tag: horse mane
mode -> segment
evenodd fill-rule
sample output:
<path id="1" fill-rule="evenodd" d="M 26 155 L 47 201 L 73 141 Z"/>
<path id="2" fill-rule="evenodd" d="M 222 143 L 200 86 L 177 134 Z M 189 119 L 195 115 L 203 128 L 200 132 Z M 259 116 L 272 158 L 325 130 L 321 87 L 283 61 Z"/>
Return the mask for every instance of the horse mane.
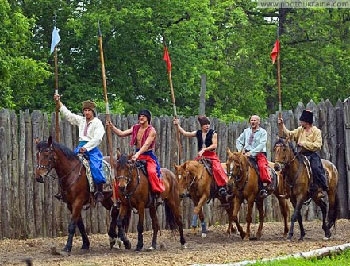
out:
<path id="1" fill-rule="evenodd" d="M 70 149 L 64 145 L 60 143 L 53 141 L 52 144 L 52 146 L 56 149 L 60 150 L 68 159 L 76 159 L 78 158 L 76 154 Z M 48 141 L 41 141 L 37 144 L 37 148 L 39 151 L 45 149 L 49 148 L 49 146 Z"/>
<path id="2" fill-rule="evenodd" d="M 125 154 L 121 154 L 118 162 L 121 166 L 125 166 L 127 164 L 128 160 L 128 156 Z"/>

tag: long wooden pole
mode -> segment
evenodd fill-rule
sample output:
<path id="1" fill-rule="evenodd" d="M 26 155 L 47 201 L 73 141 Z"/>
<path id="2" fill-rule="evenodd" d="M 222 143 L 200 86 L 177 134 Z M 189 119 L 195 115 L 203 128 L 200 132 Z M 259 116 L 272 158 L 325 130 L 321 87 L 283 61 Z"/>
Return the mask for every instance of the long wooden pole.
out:
<path id="1" fill-rule="evenodd" d="M 56 100 L 55 117 L 55 136 L 56 142 L 60 142 L 60 121 L 59 112 L 60 107 L 59 100 Z M 54 53 L 54 57 L 55 75 L 55 94 L 56 94 L 60 93 L 58 91 L 59 86 L 58 85 L 58 61 L 57 48 L 55 47 Z"/>
<path id="2" fill-rule="evenodd" d="M 176 103 L 175 96 L 172 79 L 171 68 L 169 69 L 167 69 L 168 74 L 168 78 L 170 87 L 171 95 L 172 100 L 174 117 L 177 118 Z M 178 164 L 182 163 L 181 162 L 181 155 L 182 151 L 180 140 L 180 135 L 179 128 L 177 125 L 176 135 L 178 151 Z M 166 50 L 167 48 L 165 41 L 165 36 L 164 39 L 164 46 Z M 167 49 L 166 51 L 168 52 Z M 170 61 L 170 56 L 169 59 Z"/>
<path id="3" fill-rule="evenodd" d="M 106 77 L 105 68 L 104 57 L 103 48 L 102 33 L 100 29 L 100 25 L 98 25 L 98 38 L 100 57 L 101 64 L 102 80 L 103 89 L 104 97 L 106 108 L 106 121 L 111 121 L 109 104 L 108 100 L 107 89 Z M 106 132 L 107 130 L 107 141 L 110 160 L 113 184 L 112 187 L 113 194 L 112 199 L 115 206 L 117 201 L 115 187 L 114 164 L 114 159 L 112 141 L 112 135 L 111 128 L 107 126 Z"/>

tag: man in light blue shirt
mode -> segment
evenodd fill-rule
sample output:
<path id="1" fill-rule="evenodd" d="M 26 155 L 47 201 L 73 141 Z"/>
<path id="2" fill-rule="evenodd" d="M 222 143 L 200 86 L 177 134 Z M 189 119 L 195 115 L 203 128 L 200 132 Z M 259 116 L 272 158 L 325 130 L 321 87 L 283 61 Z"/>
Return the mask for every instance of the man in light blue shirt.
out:
<path id="1" fill-rule="evenodd" d="M 250 127 L 245 129 L 237 139 L 236 142 L 236 147 L 238 151 L 242 151 L 246 156 L 250 156 L 255 158 L 257 162 L 258 167 L 260 174 L 260 178 L 263 183 L 271 183 L 271 178 L 268 171 L 268 162 L 266 156 L 266 152 L 267 134 L 266 130 L 260 127 L 260 117 L 256 115 L 252 115 L 250 119 Z M 260 195 L 262 197 L 267 197 L 267 193 L 266 189 L 262 189 Z"/>

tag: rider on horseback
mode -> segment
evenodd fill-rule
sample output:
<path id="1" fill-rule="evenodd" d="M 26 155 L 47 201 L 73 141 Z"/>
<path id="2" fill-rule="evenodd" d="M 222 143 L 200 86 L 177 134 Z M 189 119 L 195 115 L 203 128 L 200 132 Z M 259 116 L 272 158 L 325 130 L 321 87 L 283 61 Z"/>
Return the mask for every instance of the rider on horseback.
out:
<path id="1" fill-rule="evenodd" d="M 244 155 L 249 156 L 255 158 L 258 167 L 260 179 L 263 183 L 267 185 L 271 183 L 271 177 L 268 170 L 268 162 L 266 156 L 266 152 L 267 134 L 266 130 L 260 127 L 260 117 L 256 115 L 252 115 L 250 119 L 250 127 L 245 129 L 237 139 L 236 142 L 236 147 L 238 151 L 242 151 Z M 268 194 L 265 188 L 261 187 L 260 190 L 260 196 L 265 199 L 268 195 Z"/>
<path id="2" fill-rule="evenodd" d="M 317 151 L 320 151 L 322 144 L 322 137 L 320 129 L 313 125 L 313 115 L 312 111 L 308 110 L 303 110 L 302 114 L 299 119 L 301 125 L 296 129 L 289 131 L 285 126 L 282 118 L 278 118 L 278 122 L 282 127 L 284 132 L 287 136 L 291 137 L 296 141 L 301 153 L 307 157 L 310 162 L 312 173 L 316 182 L 316 187 L 313 183 L 310 188 L 312 194 L 317 193 L 317 185 L 319 185 L 323 191 L 328 191 L 328 186 L 324 168 L 323 168 L 320 156 Z M 317 196 L 320 198 L 324 197 L 324 193 L 321 193 Z"/>
<path id="3" fill-rule="evenodd" d="M 117 134 L 120 137 L 132 136 L 131 137 L 130 145 L 136 146 L 136 153 L 132 157 L 133 160 L 143 160 L 147 162 L 147 169 L 149 181 L 152 187 L 152 191 L 155 195 L 157 200 L 158 200 L 157 205 L 162 203 L 161 200 L 160 195 L 165 189 L 161 176 L 160 167 L 158 160 L 154 152 L 156 139 L 157 134 L 155 129 L 151 124 L 151 114 L 149 110 L 141 110 L 138 114 L 138 124 L 133 125 L 132 127 L 128 129 L 123 131 L 117 128 L 111 121 L 107 121 L 107 126 L 111 127 L 113 132 Z"/>
<path id="4" fill-rule="evenodd" d="M 95 198 L 97 202 L 102 202 L 104 198 L 103 193 L 103 184 L 107 182 L 103 172 L 103 156 L 101 152 L 98 148 L 98 146 L 101 142 L 105 133 L 105 130 L 101 120 L 97 116 L 95 103 L 91 101 L 84 101 L 82 108 L 83 116 L 72 113 L 60 100 L 60 95 L 54 94 L 54 99 L 59 102 L 60 110 L 61 114 L 65 117 L 68 122 L 79 127 L 79 143 L 74 151 L 76 154 L 81 153 L 85 155 L 88 159 L 90 166 L 92 176 L 96 185 L 97 190 L 95 193 Z M 62 200 L 62 195 L 59 192 L 55 197 Z"/>
<path id="5" fill-rule="evenodd" d="M 181 127 L 179 123 L 179 119 L 175 118 L 174 120 L 174 124 L 177 125 L 180 133 L 187 137 L 196 137 L 198 145 L 198 156 L 194 159 L 197 160 L 204 158 L 209 159 L 212 163 L 213 176 L 219 188 L 218 189 L 219 195 L 223 197 L 227 196 L 227 192 L 226 187 L 228 180 L 227 174 L 225 172 L 216 153 L 217 143 L 217 132 L 210 128 L 210 121 L 207 117 L 203 116 L 199 116 L 198 120 L 201 126 L 201 130 L 194 131 L 190 132 L 186 131 Z"/>

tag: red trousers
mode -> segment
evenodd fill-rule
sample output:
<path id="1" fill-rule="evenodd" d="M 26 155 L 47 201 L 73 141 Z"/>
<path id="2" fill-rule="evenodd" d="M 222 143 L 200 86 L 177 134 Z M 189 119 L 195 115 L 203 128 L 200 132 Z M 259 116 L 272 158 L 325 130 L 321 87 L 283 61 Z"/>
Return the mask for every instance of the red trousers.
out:
<path id="1" fill-rule="evenodd" d="M 260 175 L 260 180 L 264 183 L 271 183 L 271 177 L 268 168 L 268 161 L 266 157 L 263 153 L 258 153 L 256 157 L 256 159 Z"/>
<path id="2" fill-rule="evenodd" d="M 202 156 L 203 157 L 212 161 L 212 168 L 214 180 L 216 181 L 217 185 L 221 187 L 226 185 L 228 181 L 228 178 L 226 173 L 222 166 L 220 161 L 216 153 L 212 151 L 205 151 Z M 196 157 L 195 160 L 199 160 L 200 158 L 201 157 Z"/>
<path id="3" fill-rule="evenodd" d="M 138 157 L 138 160 L 142 160 L 147 161 L 147 166 L 148 178 L 151 185 L 152 191 L 155 193 L 161 193 L 165 191 L 165 186 L 164 188 L 163 180 L 158 177 L 157 171 L 156 169 L 157 165 L 156 163 L 151 156 L 142 154 Z"/>

